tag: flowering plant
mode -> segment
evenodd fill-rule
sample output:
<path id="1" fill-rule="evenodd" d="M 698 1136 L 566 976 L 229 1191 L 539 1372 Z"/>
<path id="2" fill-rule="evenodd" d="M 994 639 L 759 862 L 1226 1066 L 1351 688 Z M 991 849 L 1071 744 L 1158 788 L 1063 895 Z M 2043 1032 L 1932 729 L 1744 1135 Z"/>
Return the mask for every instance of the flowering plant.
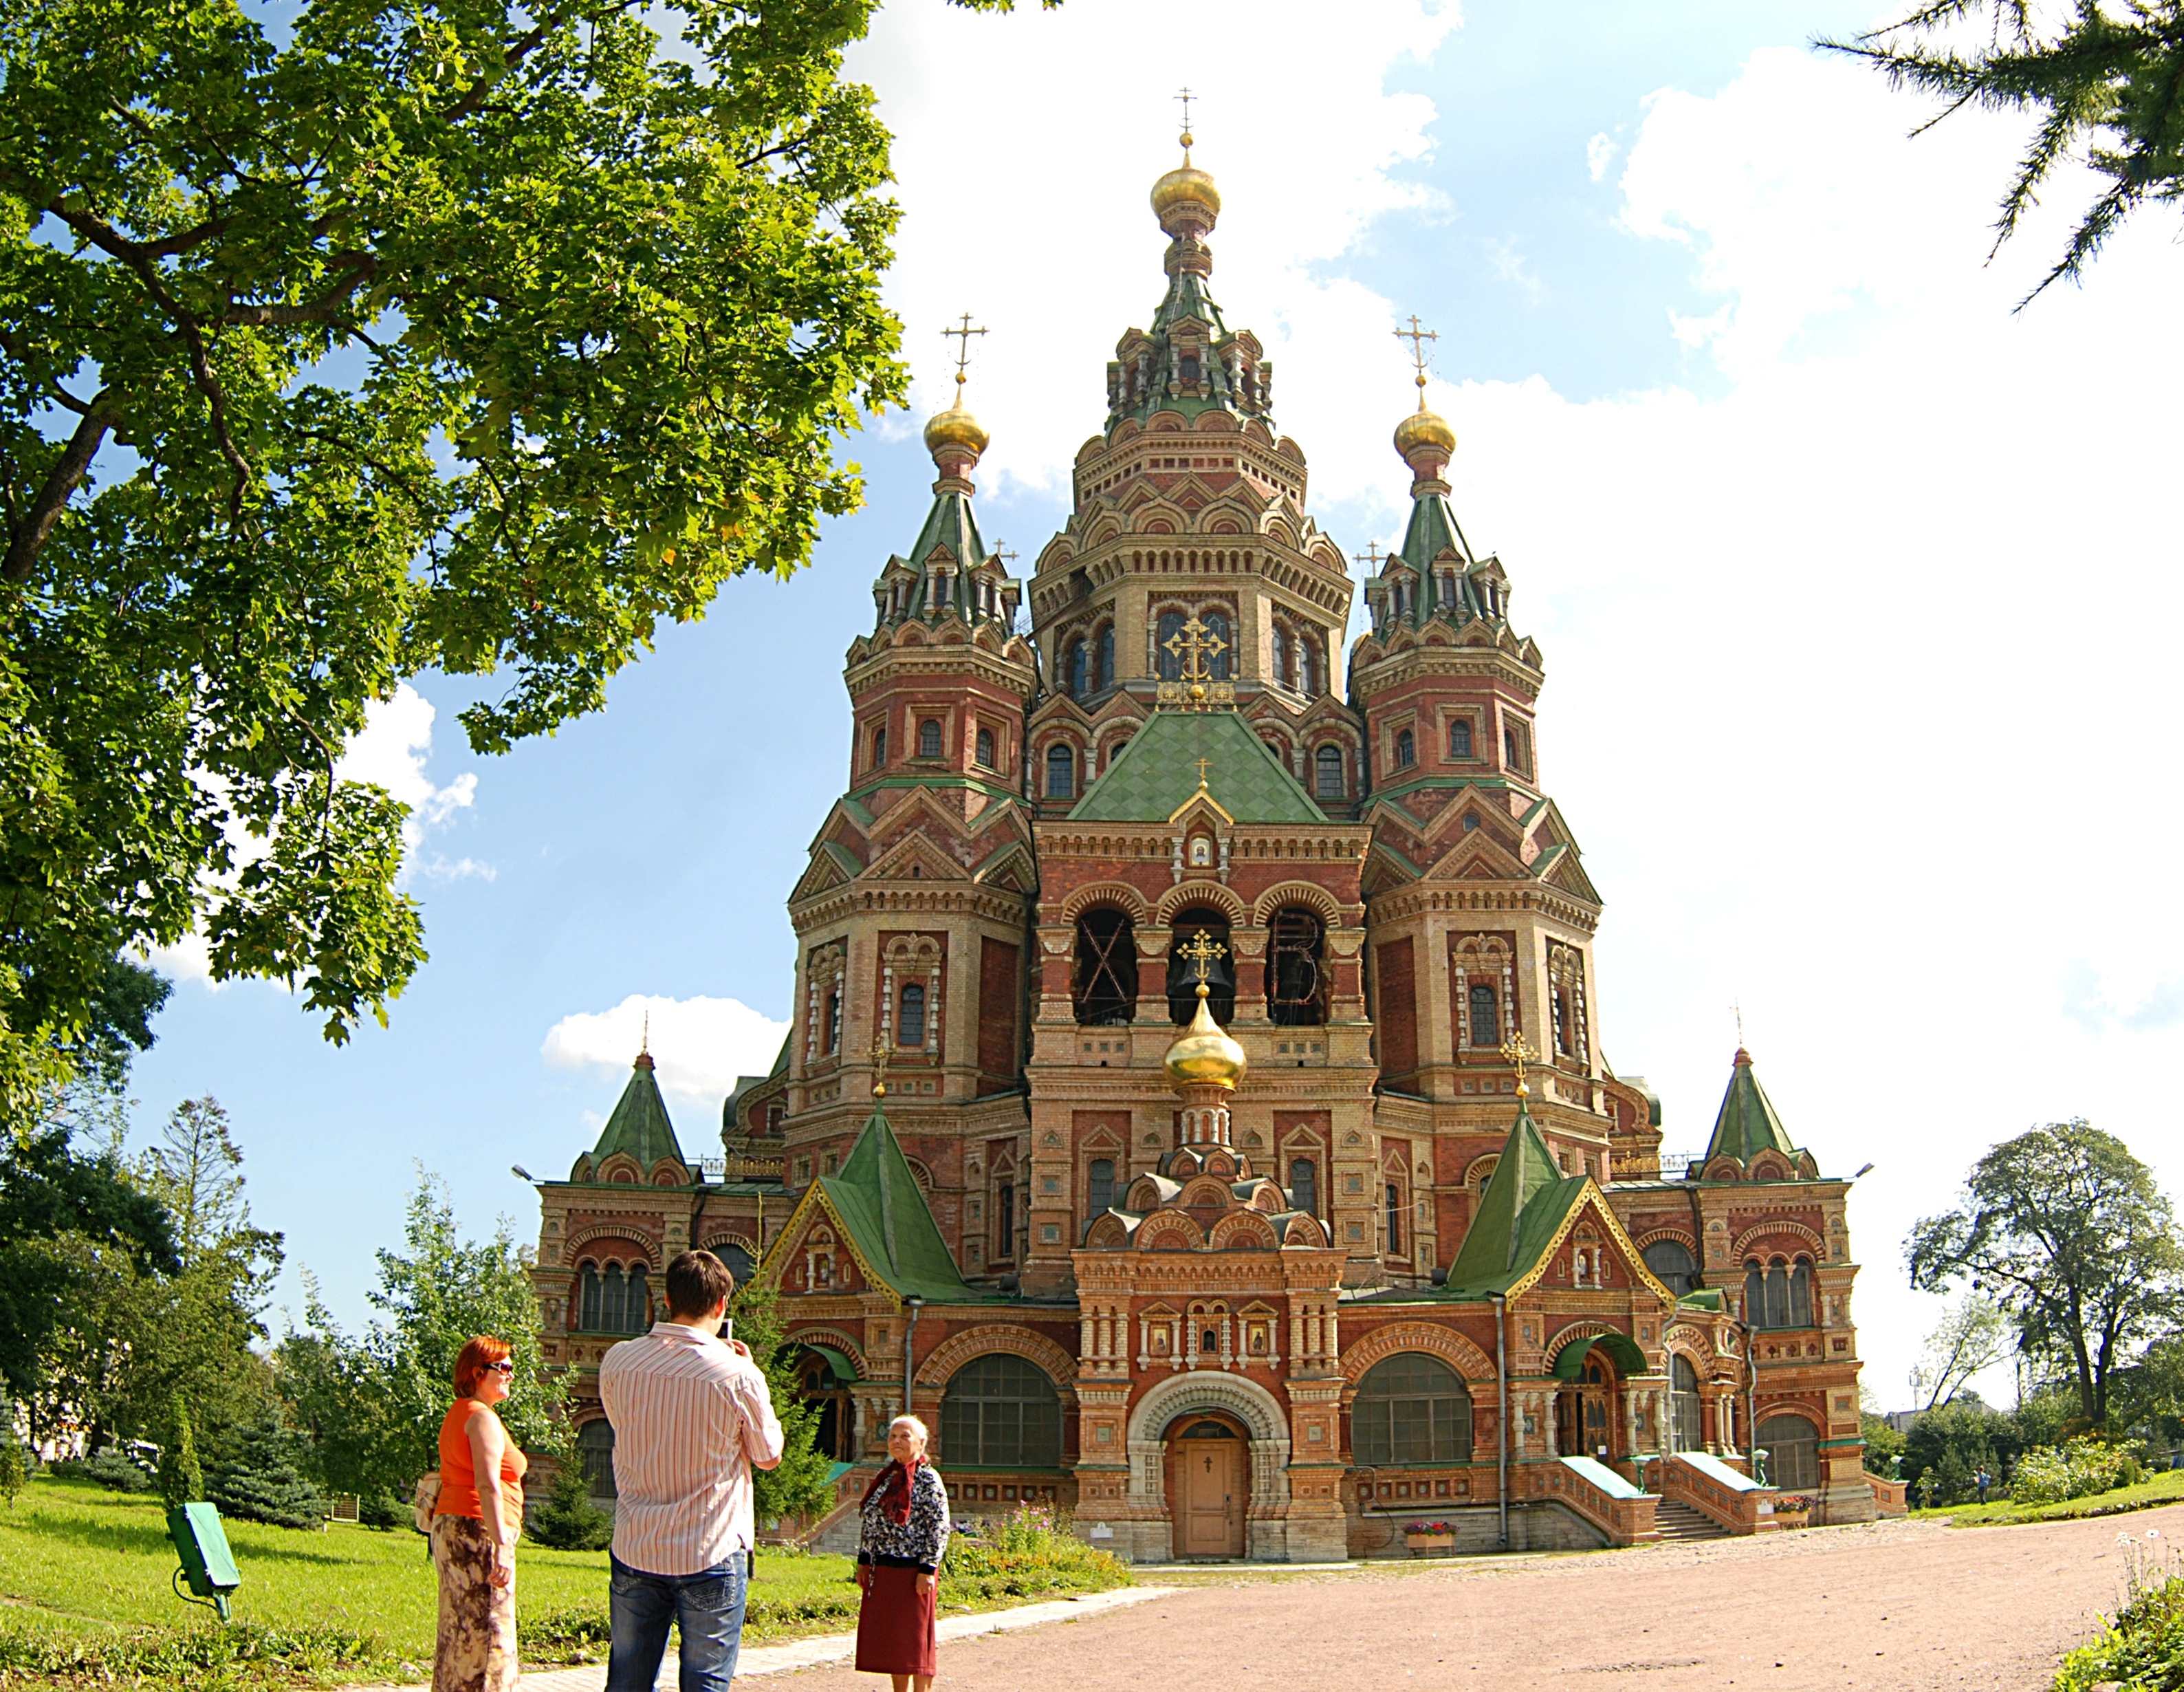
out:
<path id="1" fill-rule="evenodd" d="M 1811 1496 L 1795 1494 L 1777 1495 L 1774 1502 L 1775 1513 L 1806 1513 L 1816 1507 L 1817 1500 Z"/>
<path id="2" fill-rule="evenodd" d="M 1452 1523 L 1439 1521 L 1415 1522 L 1408 1525 L 1406 1531 L 1412 1535 L 1433 1536 L 1453 1536 L 1457 1529 Z"/>

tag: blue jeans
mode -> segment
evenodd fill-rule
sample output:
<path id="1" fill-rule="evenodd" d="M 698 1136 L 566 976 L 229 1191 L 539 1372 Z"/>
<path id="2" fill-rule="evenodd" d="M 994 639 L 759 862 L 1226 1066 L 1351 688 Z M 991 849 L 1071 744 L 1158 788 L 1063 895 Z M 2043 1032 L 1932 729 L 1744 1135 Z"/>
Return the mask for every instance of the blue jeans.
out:
<path id="1" fill-rule="evenodd" d="M 671 1621 L 680 1628 L 680 1692 L 727 1692 L 738 1661 L 747 1597 L 745 1553 L 738 1549 L 727 1561 L 697 1573 L 665 1577 L 636 1571 L 611 1556 L 610 1611 L 612 1640 L 604 1692 L 653 1692 L 662 1661 Z"/>

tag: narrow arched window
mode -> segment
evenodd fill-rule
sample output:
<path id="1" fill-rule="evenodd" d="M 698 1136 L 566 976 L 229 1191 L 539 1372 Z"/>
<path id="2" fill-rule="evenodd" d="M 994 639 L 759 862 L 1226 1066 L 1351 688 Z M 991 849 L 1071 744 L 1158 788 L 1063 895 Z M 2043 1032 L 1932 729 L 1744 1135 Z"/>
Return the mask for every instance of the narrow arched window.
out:
<path id="1" fill-rule="evenodd" d="M 943 755 L 943 734 L 941 723 L 936 719 L 928 719 L 921 723 L 919 730 L 918 755 L 921 758 L 935 758 Z"/>
<path id="2" fill-rule="evenodd" d="M 1272 677 L 1273 680 L 1286 686 L 1290 681 L 1288 667 L 1290 649 L 1288 637 L 1284 628 L 1279 623 L 1273 628 L 1271 640 Z"/>
<path id="3" fill-rule="evenodd" d="M 1768 1328 L 1780 1328 L 1790 1326 L 1790 1308 L 1788 1266 L 1784 1259 L 1777 1258 L 1769 1265 L 1765 1279 L 1765 1293 Z"/>
<path id="4" fill-rule="evenodd" d="M 843 1018 L 842 1014 L 842 988 L 838 980 L 830 988 L 827 1002 L 827 1051 L 829 1055 L 838 1055 L 841 1046 Z"/>
<path id="5" fill-rule="evenodd" d="M 1432 1465 L 1468 1462 L 1473 1455 L 1473 1417 L 1470 1394 L 1461 1377 L 1438 1359 L 1419 1353 L 1399 1353 L 1368 1371 L 1360 1381 L 1352 1410 L 1352 1445 L 1357 1463 L 1372 1466 Z"/>
<path id="6" fill-rule="evenodd" d="M 1103 627 L 1097 635 L 1092 684 L 1095 690 L 1102 690 L 1113 685 L 1115 681 L 1115 639 L 1113 625 L 1110 623 Z"/>
<path id="7" fill-rule="evenodd" d="M 1134 1019 L 1138 993 L 1138 960 L 1132 919 L 1123 912 L 1105 907 L 1088 911 L 1078 920 L 1072 988 L 1076 1021 L 1085 1026 L 1126 1025 Z"/>
<path id="8" fill-rule="evenodd" d="M 1474 1048 L 1496 1049 L 1502 1044 L 1496 991 L 1489 985 L 1477 984 L 1470 986 L 1468 993 L 1470 1043 Z"/>
<path id="9" fill-rule="evenodd" d="M 1319 1025 L 1326 1020 L 1326 986 L 1323 964 L 1323 925 L 1315 912 L 1286 907 L 1276 913 L 1269 927 L 1266 989 L 1270 1021 L 1281 1025 Z"/>
<path id="10" fill-rule="evenodd" d="M 603 1503 L 611 1501 L 617 1495 L 613 1467 L 615 1438 L 612 1426 L 603 1417 L 588 1422 L 578 1431 L 577 1446 L 591 1499 Z"/>
<path id="11" fill-rule="evenodd" d="M 1467 761 L 1473 758 L 1473 726 L 1468 719 L 1460 718 L 1451 722 L 1449 728 L 1449 755 L 1451 760 Z"/>
<path id="12" fill-rule="evenodd" d="M 1319 692 L 1318 681 L 1321 673 L 1317 643 L 1308 637 L 1300 637 L 1298 643 L 1299 690 L 1309 696 Z"/>
<path id="13" fill-rule="evenodd" d="M 1046 755 L 1045 796 L 1050 799 L 1067 799 L 1074 796 L 1074 762 L 1072 751 L 1067 744 L 1057 744 L 1050 747 Z"/>
<path id="14" fill-rule="evenodd" d="M 1318 1212 L 1316 1185 L 1316 1164 L 1309 1158 L 1292 1159 L 1289 1166 L 1290 1203 L 1293 1209 L 1316 1215 Z"/>
<path id="15" fill-rule="evenodd" d="M 1065 658 L 1065 686 L 1071 696 L 1081 699 L 1090 692 L 1089 656 L 1087 645 L 1082 639 L 1070 642 Z"/>
<path id="16" fill-rule="evenodd" d="M 872 737 L 872 762 L 875 768 L 884 768 L 887 761 L 887 730 L 883 725 L 875 729 Z"/>
<path id="17" fill-rule="evenodd" d="M 1093 1159 L 1088 1165 L 1087 1185 L 1087 1206 L 1089 1217 L 1098 1217 L 1112 1208 L 1114 1200 L 1115 1166 L 1112 1159 Z"/>
<path id="18" fill-rule="evenodd" d="M 1703 1449 L 1701 1394 L 1696 1368 L 1686 1356 L 1672 1353 L 1669 1427 L 1669 1444 L 1671 1451 L 1692 1451 Z"/>
<path id="19" fill-rule="evenodd" d="M 619 1264 L 610 1263 L 601 1275 L 601 1298 L 599 1332 L 616 1332 L 625 1331 L 623 1316 L 625 1285 L 622 1269 Z"/>
<path id="20" fill-rule="evenodd" d="M 989 769 L 995 768 L 995 744 L 994 734 L 990 729 L 980 728 L 976 734 L 976 761 L 979 766 Z"/>
<path id="21" fill-rule="evenodd" d="M 926 987 L 922 983 L 911 982 L 900 988 L 896 1043 L 903 1047 L 922 1047 L 926 1042 Z"/>
<path id="22" fill-rule="evenodd" d="M 1573 1054 L 1573 1039 L 1568 996 L 1563 985 L 1560 981 L 1551 984 L 1552 1014 L 1555 1046 L 1557 1055 L 1567 1056 Z"/>
<path id="23" fill-rule="evenodd" d="M 1330 745 L 1319 747 L 1315 755 L 1316 789 L 1317 796 L 1324 799 L 1340 799 L 1346 796 L 1342 753 L 1340 748 Z"/>
<path id="24" fill-rule="evenodd" d="M 649 1325 L 647 1270 L 642 1265 L 631 1265 L 625 1287 L 623 1332 L 643 1332 Z"/>
<path id="25" fill-rule="evenodd" d="M 1389 1255 L 1398 1256 L 1403 1253 L 1401 1227 L 1403 1207 L 1401 1189 L 1397 1185 L 1390 1183 L 1384 1186 L 1385 1238 L 1385 1251 Z"/>
<path id="26" fill-rule="evenodd" d="M 1396 740 L 1395 762 L 1397 768 L 1408 768 L 1415 763 L 1415 743 L 1412 732 L 1406 728 L 1398 733 Z"/>
<path id="27" fill-rule="evenodd" d="M 1696 1288 L 1697 1282 L 1697 1265 L 1691 1251 L 1679 1241 L 1663 1238 L 1645 1247 L 1641 1254 L 1649 1270 L 1678 1297 Z"/>
<path id="28" fill-rule="evenodd" d="M 1754 1259 L 1747 1262 L 1745 1277 L 1744 1319 L 1748 1327 L 1758 1328 L 1767 1326 L 1765 1309 L 1765 1278 L 1763 1266 Z"/>
<path id="29" fill-rule="evenodd" d="M 588 1260 L 581 1266 L 578 1327 L 582 1332 L 603 1332 L 602 1282 L 598 1265 Z"/>
<path id="30" fill-rule="evenodd" d="M 1809 1327 L 1814 1326 L 1811 1266 L 1801 1259 L 1795 1264 L 1791 1273 L 1789 1305 L 1789 1325 L 1795 1327 Z"/>
<path id="31" fill-rule="evenodd" d="M 1171 681 L 1180 679 L 1182 670 L 1181 653 L 1171 649 L 1169 642 L 1180 633 L 1185 620 L 1180 611 L 1171 610 L 1162 613 L 1156 623 L 1155 661 L 1159 678 Z"/>

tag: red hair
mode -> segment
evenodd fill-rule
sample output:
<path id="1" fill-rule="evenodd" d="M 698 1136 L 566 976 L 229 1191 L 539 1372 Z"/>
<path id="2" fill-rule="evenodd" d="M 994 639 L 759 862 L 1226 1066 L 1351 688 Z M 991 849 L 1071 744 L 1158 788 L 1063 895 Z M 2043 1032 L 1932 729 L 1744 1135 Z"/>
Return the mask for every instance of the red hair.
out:
<path id="1" fill-rule="evenodd" d="M 479 1335 L 466 1342 L 454 1366 L 453 1381 L 459 1397 L 473 1397 L 481 1376 L 493 1365 L 510 1358 L 512 1349 L 507 1342 L 492 1335 Z"/>

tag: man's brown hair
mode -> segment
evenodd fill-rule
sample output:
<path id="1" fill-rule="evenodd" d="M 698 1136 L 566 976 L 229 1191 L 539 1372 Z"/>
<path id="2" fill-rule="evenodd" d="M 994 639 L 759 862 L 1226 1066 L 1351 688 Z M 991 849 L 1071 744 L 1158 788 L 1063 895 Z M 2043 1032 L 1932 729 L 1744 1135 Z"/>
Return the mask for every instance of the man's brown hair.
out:
<path id="1" fill-rule="evenodd" d="M 666 1276 L 666 1292 L 670 1315 L 679 1321 L 705 1316 L 734 1292 L 734 1277 L 724 1262 L 708 1250 L 689 1250 L 680 1254 L 668 1265 Z"/>

